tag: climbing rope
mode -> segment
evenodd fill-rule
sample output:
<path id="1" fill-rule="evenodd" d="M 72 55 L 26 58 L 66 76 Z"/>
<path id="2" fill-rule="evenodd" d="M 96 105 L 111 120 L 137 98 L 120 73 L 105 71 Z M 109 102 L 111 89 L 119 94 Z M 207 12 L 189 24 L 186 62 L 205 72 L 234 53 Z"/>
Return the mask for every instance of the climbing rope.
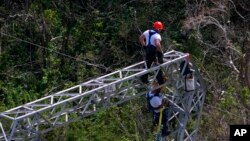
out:
<path id="1" fill-rule="evenodd" d="M 158 125 L 157 129 L 157 133 L 159 133 L 161 128 L 162 120 L 162 116 L 163 108 L 160 108 L 160 113 Z"/>
<path id="2" fill-rule="evenodd" d="M 163 108 L 160 108 L 160 112 L 159 121 L 158 123 L 156 137 L 156 141 L 162 141 L 162 118 Z"/>

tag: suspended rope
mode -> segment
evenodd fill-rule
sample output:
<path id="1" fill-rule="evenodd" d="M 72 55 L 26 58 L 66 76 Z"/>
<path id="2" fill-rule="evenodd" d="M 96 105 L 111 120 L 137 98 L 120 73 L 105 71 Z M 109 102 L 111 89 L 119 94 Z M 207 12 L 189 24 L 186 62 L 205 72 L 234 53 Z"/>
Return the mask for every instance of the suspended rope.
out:
<path id="1" fill-rule="evenodd" d="M 160 111 L 159 121 L 157 129 L 157 132 L 160 132 L 162 121 L 162 116 L 163 108 L 161 108 Z"/>
<path id="2" fill-rule="evenodd" d="M 82 62 L 89 66 L 91 66 L 102 69 L 108 71 L 113 71 L 111 70 L 107 67 L 103 66 L 105 65 L 99 64 L 94 64 L 84 60 L 77 58 L 74 57 L 58 51 L 56 51 L 52 49 L 50 49 L 46 47 L 30 42 L 19 38 L 2 32 L 0 32 L 2 36 L 3 34 L 4 36 L 12 38 L 18 41 L 19 41 L 33 45 L 37 47 L 45 49 L 51 52 L 53 52 L 59 55 L 61 55 L 67 57 L 71 59 L 73 59 L 77 61 Z"/>
<path id="3" fill-rule="evenodd" d="M 162 118 L 163 112 L 163 108 L 164 107 L 160 108 L 159 123 L 158 121 L 157 131 L 156 134 L 157 132 L 156 137 L 156 141 L 162 141 Z"/>

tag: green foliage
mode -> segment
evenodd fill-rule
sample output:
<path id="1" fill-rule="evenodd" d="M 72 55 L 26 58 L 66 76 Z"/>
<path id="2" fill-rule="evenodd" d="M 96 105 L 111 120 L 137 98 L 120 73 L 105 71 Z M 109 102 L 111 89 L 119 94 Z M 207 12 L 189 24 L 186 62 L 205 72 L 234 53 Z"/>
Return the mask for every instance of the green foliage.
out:
<path id="1" fill-rule="evenodd" d="M 235 92 L 234 87 L 233 89 L 232 87 L 228 89 L 225 93 L 224 99 L 223 97 L 221 104 L 223 105 L 221 105 L 223 109 L 228 109 L 232 107 L 235 107 L 236 106 L 236 102 L 234 94 Z"/>
<path id="2" fill-rule="evenodd" d="M 164 23 L 164 30 L 162 33 L 162 45 L 164 49 L 174 49 L 180 51 L 191 53 L 202 72 L 208 86 L 208 91 L 205 103 L 211 104 L 222 109 L 234 113 L 239 113 L 240 109 L 248 109 L 250 93 L 248 89 L 242 87 L 229 67 L 219 64 L 213 53 L 215 52 L 210 52 L 204 57 L 204 52 L 203 48 L 198 41 L 199 36 L 198 32 L 192 31 L 188 35 L 183 35 L 181 30 L 182 22 L 186 17 L 186 1 L 180 0 L 171 1 L 157 0 L 158 1 L 144 0 L 131 1 L 117 0 L 87 1 L 86 0 L 74 1 L 67 0 L 54 2 L 49 0 L 41 0 L 37 1 L 27 1 L 23 2 L 5 1 L 0 6 L 0 12 L 2 16 L 0 19 L 1 31 L 17 38 L 13 38 L 1 35 L 0 48 L 0 112 L 28 102 L 44 96 L 45 94 L 54 92 L 74 85 L 97 76 L 107 73 L 105 69 L 109 68 L 114 70 L 142 60 L 142 57 L 140 53 L 141 47 L 138 42 L 138 38 L 142 31 L 152 27 L 154 21 L 159 20 Z M 108 140 L 135 141 L 144 140 L 153 140 L 148 124 L 150 117 L 142 113 L 140 109 L 141 101 L 139 100 L 132 104 L 124 105 L 101 112 L 93 116 L 71 125 L 44 135 L 44 140 Z M 206 139 L 216 140 L 227 130 L 222 128 L 217 128 L 220 123 L 218 119 L 224 123 L 233 123 L 239 120 L 228 113 L 226 118 L 220 119 L 225 113 L 211 109 L 205 106 L 201 124 L 203 128 L 202 136 Z M 203 32 L 203 38 L 214 43 L 218 37 L 211 33 L 214 29 L 213 25 L 199 32 Z M 187 124 L 188 129 L 192 127 L 193 123 L 191 122 Z M 206 135 L 206 129 L 212 129 Z M 208 2 L 208 6 L 212 7 L 211 2 Z M 95 67 L 96 66 L 103 66 L 107 68 Z M 244 113 L 248 113 L 249 110 L 245 110 Z M 237 45 L 237 50 L 241 49 Z M 19 10 L 15 10 L 17 6 Z"/>
<path id="3" fill-rule="evenodd" d="M 48 10 L 44 10 L 44 15 L 47 21 L 50 22 L 56 21 L 55 17 L 56 15 L 55 11 L 54 11 L 50 9 L 46 9 Z"/>
<path id="4" fill-rule="evenodd" d="M 91 140 L 92 141 L 103 141 L 101 140 L 110 141 L 116 140 L 127 141 L 136 141 L 147 140 L 149 141 L 153 139 L 153 135 L 149 132 L 149 123 L 148 119 L 150 115 L 142 115 L 140 105 L 138 100 L 122 106 L 115 106 L 109 109 L 99 112 L 92 116 L 79 121 L 80 122 L 70 124 L 68 127 L 64 127 L 59 130 L 55 129 L 54 131 L 44 135 L 43 140 L 68 140 L 87 141 Z M 146 131 L 146 134 L 143 138 L 141 135 L 145 134 Z"/>
<path id="5" fill-rule="evenodd" d="M 241 92 L 240 98 L 240 102 L 241 101 L 243 105 L 248 106 L 250 103 L 249 96 L 250 98 L 250 93 L 248 88 L 244 87 Z"/>

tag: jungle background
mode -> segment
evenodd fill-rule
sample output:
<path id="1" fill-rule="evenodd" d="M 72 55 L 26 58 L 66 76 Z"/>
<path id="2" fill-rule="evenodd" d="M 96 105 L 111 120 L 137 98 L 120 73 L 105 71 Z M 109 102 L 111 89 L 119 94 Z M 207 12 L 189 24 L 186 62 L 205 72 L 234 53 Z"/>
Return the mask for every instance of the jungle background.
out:
<path id="1" fill-rule="evenodd" d="M 198 140 L 216 141 L 229 140 L 229 124 L 250 124 L 250 101 L 249 97 L 250 93 L 250 4 L 250 0 L 116 0 L 60 0 L 56 1 L 44 0 L 1 0 L 0 6 L 0 112 L 42 97 L 52 93 L 111 72 L 139 61 L 143 59 L 141 52 L 142 48 L 138 40 L 140 34 L 145 30 L 152 27 L 152 23 L 157 20 L 164 22 L 164 30 L 162 34 L 162 47 L 164 51 L 175 50 L 190 53 L 193 61 L 198 67 L 206 83 L 207 92 L 198 136 Z M 140 100 L 134 100 L 121 107 L 115 107 L 99 113 L 94 116 L 55 130 L 42 136 L 43 140 L 110 141 L 116 140 L 127 141 L 148 141 L 154 139 L 148 124 L 151 120 L 149 116 L 144 114 Z"/>

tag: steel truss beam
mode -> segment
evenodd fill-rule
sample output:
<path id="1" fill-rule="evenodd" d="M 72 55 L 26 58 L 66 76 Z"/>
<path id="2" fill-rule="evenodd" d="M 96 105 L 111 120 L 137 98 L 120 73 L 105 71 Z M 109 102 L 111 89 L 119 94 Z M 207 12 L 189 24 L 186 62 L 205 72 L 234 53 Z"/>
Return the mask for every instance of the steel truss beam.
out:
<path id="1" fill-rule="evenodd" d="M 37 140 L 41 134 L 43 134 L 59 126 L 64 126 L 69 123 L 74 122 L 83 118 L 91 115 L 101 110 L 109 108 L 112 106 L 126 102 L 144 94 L 151 90 L 149 86 L 144 84 L 140 81 L 140 76 L 149 72 L 150 85 L 156 80 L 156 76 L 159 70 L 161 69 L 167 78 L 167 82 L 163 84 L 169 104 L 169 126 L 172 132 L 168 138 L 172 140 L 182 141 L 183 140 L 194 140 L 197 132 L 205 96 L 205 88 L 201 78 L 196 67 L 194 73 L 196 89 L 190 92 L 184 92 L 184 78 L 180 73 L 179 69 L 180 63 L 187 58 L 188 54 L 172 50 L 172 51 L 164 53 L 164 63 L 160 65 L 151 67 L 150 69 L 146 70 L 144 61 L 135 64 L 103 76 L 80 84 L 56 93 L 0 113 L 0 140 L 10 141 L 13 140 Z"/>

